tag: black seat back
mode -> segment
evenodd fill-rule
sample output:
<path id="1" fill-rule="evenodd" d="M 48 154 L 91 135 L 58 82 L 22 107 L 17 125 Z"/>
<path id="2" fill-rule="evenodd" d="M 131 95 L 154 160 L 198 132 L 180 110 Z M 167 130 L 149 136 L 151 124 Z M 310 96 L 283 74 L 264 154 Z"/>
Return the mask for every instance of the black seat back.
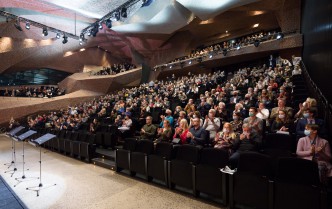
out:
<path id="1" fill-rule="evenodd" d="M 207 148 L 203 148 L 201 151 L 201 155 L 199 164 L 202 164 L 220 168 L 224 168 L 227 165 L 229 157 L 228 151 L 227 151 L 223 149 Z"/>
<path id="2" fill-rule="evenodd" d="M 170 160 L 172 158 L 173 146 L 171 143 L 165 142 L 160 142 L 156 144 L 155 150 L 155 154 L 159 156 L 164 157 L 168 160 Z"/>
<path id="3" fill-rule="evenodd" d="M 198 147 L 191 145 L 182 145 L 177 148 L 176 157 L 177 160 L 182 160 L 194 163 L 195 165 L 198 162 L 199 158 L 199 153 L 200 149 Z"/>
<path id="4" fill-rule="evenodd" d="M 291 150 L 292 148 L 292 138 L 290 135 L 284 134 L 279 134 L 275 133 L 273 134 L 267 134 L 265 138 L 265 147 L 267 148 L 278 149 L 287 150 Z"/>
<path id="5" fill-rule="evenodd" d="M 131 151 L 135 151 L 137 143 L 137 142 L 136 138 L 126 138 L 124 141 L 123 149 Z"/>
<path id="6" fill-rule="evenodd" d="M 270 165 L 271 159 L 269 156 L 254 152 L 247 152 L 245 153 L 241 153 L 239 158 L 238 169 L 237 168 L 238 173 L 249 173 L 254 175 L 258 175 L 267 176 L 271 174 L 270 169 L 271 171 Z"/>
<path id="7" fill-rule="evenodd" d="M 139 142 L 138 140 L 135 150 L 135 152 L 140 152 L 144 153 L 148 155 L 152 154 L 154 149 L 154 143 L 152 141 L 148 140 L 140 140 Z"/>
<path id="8" fill-rule="evenodd" d="M 319 177 L 318 166 L 315 162 L 308 160 L 297 158 L 280 158 L 278 164 L 276 176 L 276 181 L 286 183 L 296 184 L 313 185 L 319 185 L 320 183 Z"/>

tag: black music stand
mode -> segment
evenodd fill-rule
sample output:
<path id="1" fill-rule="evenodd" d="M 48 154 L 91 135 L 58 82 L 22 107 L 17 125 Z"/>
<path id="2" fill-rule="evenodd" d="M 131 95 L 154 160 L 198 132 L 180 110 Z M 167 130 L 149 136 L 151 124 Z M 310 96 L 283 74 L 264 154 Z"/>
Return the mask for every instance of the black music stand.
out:
<path id="1" fill-rule="evenodd" d="M 37 132 L 33 130 L 30 130 L 18 136 L 13 138 L 15 140 L 13 141 L 22 142 L 22 156 L 23 160 L 22 165 L 22 177 L 20 178 L 14 178 L 19 182 L 13 187 L 15 187 L 22 182 L 23 182 L 24 179 L 26 179 L 25 172 L 25 140 L 36 133 L 38 133 Z M 28 168 L 27 170 L 29 170 Z"/>
<path id="2" fill-rule="evenodd" d="M 40 156 L 40 162 L 39 160 L 40 166 L 40 175 L 39 177 L 40 181 L 39 185 L 34 187 L 29 187 L 25 189 L 35 191 L 37 192 L 37 196 L 39 196 L 39 192 L 43 189 L 40 187 L 44 187 L 43 186 L 41 178 L 42 169 L 41 164 L 41 145 L 46 142 L 56 137 L 55 135 L 47 133 L 47 134 L 44 135 L 40 137 L 35 140 L 30 141 L 29 143 L 36 147 L 39 146 Z M 53 184 L 53 185 L 46 187 L 43 188 L 44 189 L 48 188 L 52 186 L 56 186 L 56 184 Z"/>
<path id="3" fill-rule="evenodd" d="M 18 126 L 20 127 L 17 127 L 13 129 L 7 133 L 5 134 L 8 136 L 12 139 L 12 148 L 11 146 L 12 154 L 12 161 L 9 163 L 7 163 L 3 164 L 8 166 L 8 170 L 11 166 L 15 165 L 14 166 L 13 170 L 9 170 L 4 172 L 7 173 L 11 172 L 11 178 L 16 171 L 17 171 L 16 164 L 16 157 L 15 140 L 14 142 L 13 137 L 15 137 L 17 133 L 24 129 L 24 127 L 22 126 Z"/>

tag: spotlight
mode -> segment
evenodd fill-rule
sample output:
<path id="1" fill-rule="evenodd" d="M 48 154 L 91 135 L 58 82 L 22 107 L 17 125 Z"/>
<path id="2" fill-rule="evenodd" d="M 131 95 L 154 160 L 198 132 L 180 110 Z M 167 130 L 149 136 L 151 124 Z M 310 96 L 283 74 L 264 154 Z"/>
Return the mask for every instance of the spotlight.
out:
<path id="1" fill-rule="evenodd" d="M 107 19 L 105 23 L 108 28 L 111 29 L 112 27 L 112 20 L 108 19 Z"/>
<path id="2" fill-rule="evenodd" d="M 125 7 L 121 9 L 121 15 L 123 18 L 127 18 L 127 7 L 126 9 Z"/>
<path id="3" fill-rule="evenodd" d="M 45 27 L 44 27 L 42 32 L 43 36 L 47 36 L 48 34 L 47 28 Z"/>
<path id="4" fill-rule="evenodd" d="M 59 39 L 60 39 L 60 35 L 59 31 L 56 35 L 56 38 Z"/>
<path id="5" fill-rule="evenodd" d="M 103 29 L 102 22 L 99 22 L 98 27 L 100 30 Z"/>
<path id="6" fill-rule="evenodd" d="M 284 36 L 284 34 L 280 32 L 278 33 L 277 34 L 276 39 L 279 40 L 283 38 Z"/>
<path id="7" fill-rule="evenodd" d="M 259 40 L 255 40 L 254 42 L 254 46 L 257 47 L 259 46 L 260 42 Z"/>
<path id="8" fill-rule="evenodd" d="M 242 47 L 240 45 L 237 45 L 236 49 L 238 50 Z"/>
<path id="9" fill-rule="evenodd" d="M 93 37 L 97 37 L 96 36 L 98 32 L 98 25 L 97 24 L 91 29 L 91 33 Z"/>
<path id="10" fill-rule="evenodd" d="M 114 15 L 115 21 L 119 21 L 120 19 L 120 12 L 115 12 Z"/>
<path id="11" fill-rule="evenodd" d="M 223 55 L 226 56 L 227 54 L 227 49 L 223 49 Z"/>
<path id="12" fill-rule="evenodd" d="M 68 42 L 68 37 L 64 34 L 62 43 L 65 44 Z"/>
<path id="13" fill-rule="evenodd" d="M 81 33 L 80 36 L 79 41 L 82 42 L 85 38 L 83 33 Z"/>
<path id="14" fill-rule="evenodd" d="M 23 31 L 20 25 L 20 22 L 18 18 L 17 20 L 14 24 L 15 28 L 20 31 Z"/>
<path id="15" fill-rule="evenodd" d="M 25 28 L 28 30 L 30 29 L 30 24 L 27 20 Z"/>

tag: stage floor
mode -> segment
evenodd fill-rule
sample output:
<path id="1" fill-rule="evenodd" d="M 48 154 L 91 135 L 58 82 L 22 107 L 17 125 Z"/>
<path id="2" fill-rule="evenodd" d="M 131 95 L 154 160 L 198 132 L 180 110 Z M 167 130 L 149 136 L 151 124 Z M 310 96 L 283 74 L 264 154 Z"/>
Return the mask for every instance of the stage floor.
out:
<path id="1" fill-rule="evenodd" d="M 25 142 L 25 168 L 29 169 L 25 173 L 26 178 L 22 183 L 14 179 L 22 177 L 22 143 L 16 143 L 17 171 L 12 175 L 4 172 L 8 170 L 4 164 L 11 161 L 11 139 L 3 135 L 0 135 L 0 171 L 3 178 L 11 188 L 27 207 L 32 209 L 61 208 L 136 208 L 156 208 L 160 209 L 165 208 L 179 208 L 183 209 L 190 208 L 220 208 L 218 205 L 205 202 L 200 199 L 195 199 L 188 195 L 182 193 L 171 191 L 161 186 L 134 179 L 94 165 L 85 163 L 44 149 L 42 149 L 42 182 L 43 186 L 38 198 L 36 192 L 28 190 L 25 188 L 39 185 L 39 179 L 35 178 L 39 176 L 39 149 Z"/>

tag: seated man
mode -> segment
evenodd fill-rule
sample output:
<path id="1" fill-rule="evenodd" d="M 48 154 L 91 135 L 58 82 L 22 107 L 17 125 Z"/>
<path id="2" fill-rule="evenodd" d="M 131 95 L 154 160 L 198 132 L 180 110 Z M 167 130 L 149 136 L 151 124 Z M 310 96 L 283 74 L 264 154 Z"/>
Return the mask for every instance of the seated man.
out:
<path id="1" fill-rule="evenodd" d="M 199 145 L 204 146 L 206 143 L 206 137 L 207 133 L 206 133 L 205 129 L 203 129 L 200 125 L 200 120 L 199 118 L 196 118 L 192 119 L 192 126 L 189 130 L 188 134 L 187 135 L 187 142 L 190 144 L 195 145 Z"/>
<path id="2" fill-rule="evenodd" d="M 215 117 L 216 111 L 215 109 L 211 109 L 210 108 L 209 113 L 205 118 L 205 120 L 203 126 L 204 129 L 210 132 L 210 140 L 211 142 L 214 141 L 216 134 L 219 131 L 220 127 L 220 119 Z"/>
<path id="3" fill-rule="evenodd" d="M 244 123 L 242 127 L 243 132 L 239 136 L 235 141 L 233 144 L 234 149 L 235 153 L 232 154 L 229 160 L 230 164 L 233 169 L 237 167 L 240 154 L 244 152 L 253 151 L 255 152 L 258 151 L 261 143 L 261 138 L 257 133 L 252 131 L 252 129 L 248 123 Z"/>
<path id="4" fill-rule="evenodd" d="M 156 130 L 157 130 L 155 126 L 155 125 L 152 124 L 152 118 L 151 116 L 147 116 L 146 119 L 146 123 L 142 128 L 140 132 L 142 140 L 143 139 L 155 140 L 154 139 L 154 138 L 156 135 Z"/>
<path id="5" fill-rule="evenodd" d="M 320 178 L 322 183 L 327 183 L 327 177 L 332 177 L 331 153 L 330 148 L 328 141 L 324 139 L 319 137 L 318 134 L 319 126 L 315 124 L 307 124 L 305 127 L 305 137 L 300 138 L 297 145 L 297 149 L 296 153 L 299 157 L 303 159 L 312 160 L 317 162 L 320 174 Z"/>
<path id="6" fill-rule="evenodd" d="M 253 132 L 255 132 L 261 136 L 262 136 L 263 128 L 263 120 L 259 118 L 256 116 L 257 112 L 257 109 L 254 107 L 250 107 L 249 112 L 249 117 L 245 118 L 243 121 L 244 124 L 246 124 L 246 123 L 251 127 Z"/>

